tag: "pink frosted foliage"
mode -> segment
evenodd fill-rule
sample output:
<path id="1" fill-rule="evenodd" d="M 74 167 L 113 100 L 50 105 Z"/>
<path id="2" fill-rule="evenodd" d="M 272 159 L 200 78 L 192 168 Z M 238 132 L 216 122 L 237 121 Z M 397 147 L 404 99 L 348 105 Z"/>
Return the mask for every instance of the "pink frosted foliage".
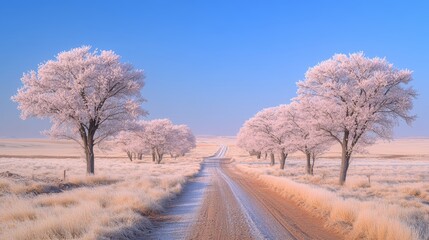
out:
<path id="1" fill-rule="evenodd" d="M 260 111 L 253 117 L 245 122 L 238 135 L 238 145 L 243 148 L 249 151 L 266 152 L 276 152 L 285 151 L 287 152 L 291 150 L 289 142 L 289 135 L 290 131 L 289 126 L 285 124 L 282 118 L 281 109 L 282 105 L 277 107 L 267 108 Z"/>
<path id="2" fill-rule="evenodd" d="M 83 135 L 94 134 L 94 145 L 125 128 L 124 123 L 135 119 L 144 113 L 141 105 L 144 100 L 139 92 L 144 84 L 142 71 L 134 69 L 130 64 L 120 63 L 120 57 L 111 51 L 92 51 L 88 45 L 68 51 L 59 53 L 54 60 L 50 60 L 38 66 L 38 70 L 25 73 L 21 79 L 23 86 L 12 99 L 20 105 L 18 107 L 21 111 L 21 116 L 24 120 L 29 117 L 49 118 L 52 123 L 51 130 L 44 132 L 51 137 L 72 139 L 82 144 Z"/>
<path id="3" fill-rule="evenodd" d="M 405 86 L 412 80 L 412 71 L 396 69 L 384 59 L 378 58 L 366 58 L 362 52 L 348 55 L 338 54 L 308 70 L 304 81 L 298 82 L 298 96 L 289 104 L 262 110 L 249 120 L 245 122 L 238 135 L 238 145 L 250 152 L 272 152 L 279 151 L 285 153 L 300 151 L 307 155 L 308 166 L 310 166 L 309 159 L 312 155 L 314 165 L 314 158 L 326 151 L 335 142 L 340 143 L 342 151 L 342 161 L 340 177 L 340 184 L 344 184 L 352 153 L 358 151 L 364 151 L 366 146 L 373 143 L 378 138 L 389 139 L 393 136 L 392 129 L 399 119 L 403 119 L 409 124 L 414 120 L 415 116 L 410 115 L 416 93 L 414 89 Z"/>
<path id="4" fill-rule="evenodd" d="M 304 101 L 301 102 L 293 101 L 289 104 L 279 106 L 279 114 L 281 115 L 280 119 L 284 127 L 288 132 L 288 148 L 294 151 L 300 151 L 305 154 L 310 154 L 315 157 L 322 154 L 330 148 L 332 144 L 332 140 L 321 131 L 318 129 L 313 112 L 312 106 Z"/>
<path id="5" fill-rule="evenodd" d="M 174 133 L 169 148 L 169 152 L 172 156 L 176 157 L 183 156 L 194 148 L 196 147 L 196 139 L 191 130 L 188 126 L 184 125 L 176 125 L 172 128 Z"/>
<path id="6" fill-rule="evenodd" d="M 307 151 L 318 154 L 324 152 L 330 145 L 328 139 L 319 132 L 313 122 L 313 118 L 309 114 L 310 109 L 304 107 L 304 105 L 297 102 L 293 102 L 288 105 L 280 105 L 276 107 L 268 108 L 261 111 L 252 118 L 245 122 L 238 135 L 238 145 L 242 148 L 250 152 L 254 151 L 259 152 L 273 152 L 284 151 L 289 152 L 301 151 L 306 153 Z"/>
<path id="7" fill-rule="evenodd" d="M 260 134 L 252 128 L 250 127 L 252 123 L 254 120 L 254 118 L 250 118 L 252 119 L 247 120 L 241 128 L 237 136 L 237 145 L 241 148 L 249 152 L 249 153 L 260 152 L 265 152 L 268 147 L 268 143 L 267 139 L 262 136 L 262 134 Z"/>
<path id="8" fill-rule="evenodd" d="M 145 150 L 151 152 L 156 158 L 157 164 L 161 161 L 164 154 L 169 154 L 175 157 L 182 156 L 189 152 L 191 150 L 196 147 L 196 139 L 189 127 L 185 125 L 174 125 L 169 119 L 157 119 L 149 121 L 141 121 L 137 122 L 137 127 L 133 131 L 136 136 L 133 140 L 137 142 L 136 144 Z"/>
<path id="9" fill-rule="evenodd" d="M 346 144 L 347 155 L 351 155 L 354 150 L 363 149 L 366 145 L 371 144 L 378 138 L 390 139 L 392 135 L 392 130 L 398 119 L 404 119 L 408 124 L 412 122 L 415 117 L 408 114 L 413 105 L 412 101 L 416 96 L 414 89 L 405 87 L 412 79 L 412 72 L 408 70 L 398 70 L 384 59 L 378 58 L 366 58 L 362 52 L 348 55 L 338 54 L 308 70 L 304 81 L 298 82 L 298 94 L 297 101 L 306 103 L 311 109 L 313 123 L 328 136 L 342 144 Z"/>
<path id="10" fill-rule="evenodd" d="M 144 145 L 143 141 L 139 138 L 137 133 L 138 129 L 135 129 L 131 130 L 121 131 L 115 138 L 113 142 L 114 147 L 119 148 L 120 150 L 129 154 L 141 154 L 148 153 L 149 149 Z"/>

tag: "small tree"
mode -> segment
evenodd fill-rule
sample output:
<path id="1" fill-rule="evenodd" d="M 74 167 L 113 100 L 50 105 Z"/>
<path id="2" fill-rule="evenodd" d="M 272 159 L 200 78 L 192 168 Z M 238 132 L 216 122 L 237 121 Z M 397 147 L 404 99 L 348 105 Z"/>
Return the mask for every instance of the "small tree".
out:
<path id="1" fill-rule="evenodd" d="M 173 133 L 172 134 L 172 139 L 170 139 L 169 150 L 168 150 L 171 156 L 176 158 L 182 156 L 183 156 L 187 153 L 192 149 L 196 147 L 196 140 L 191 130 L 188 126 L 184 125 L 174 125 L 172 129 Z"/>
<path id="2" fill-rule="evenodd" d="M 149 121 L 141 121 L 138 123 L 143 131 L 136 131 L 137 136 L 141 139 L 142 143 L 151 151 L 153 160 L 155 163 L 160 164 L 162 160 L 164 155 L 169 153 L 175 155 L 183 155 L 195 147 L 195 138 L 190 130 L 187 126 L 183 125 L 174 125 L 170 120 L 166 119 L 157 119 Z"/>
<path id="3" fill-rule="evenodd" d="M 115 137 L 115 138 L 112 144 L 116 145 L 111 147 L 116 147 L 120 149 L 122 151 L 126 153 L 130 161 L 133 161 L 134 158 L 141 160 L 144 153 L 147 153 L 147 146 L 144 145 L 141 139 L 137 137 L 136 131 L 138 131 L 137 127 L 132 129 L 134 130 L 122 131 Z"/>
<path id="4" fill-rule="evenodd" d="M 262 158 L 261 157 L 262 152 L 266 152 L 268 148 L 268 143 L 264 137 L 253 129 L 252 130 L 251 125 L 254 120 L 254 118 L 250 118 L 252 119 L 247 120 L 240 129 L 238 134 L 237 135 L 237 146 L 245 150 L 252 156 L 257 156 L 258 159 Z M 273 166 L 274 164 L 274 158 L 272 153 L 272 160 L 271 162 Z"/>
<path id="5" fill-rule="evenodd" d="M 352 154 L 358 148 L 362 148 L 372 143 L 378 138 L 390 139 L 392 135 L 392 130 L 398 119 L 403 119 L 409 124 L 416 118 L 408 113 L 413 107 L 412 100 L 417 96 L 414 89 L 404 87 L 412 80 L 412 73 L 408 70 L 400 70 L 396 69 L 384 59 L 376 58 L 370 59 L 365 57 L 363 53 L 356 53 L 348 56 L 342 54 L 338 54 L 308 70 L 304 81 L 298 82 L 298 99 L 306 99 L 312 103 L 316 116 L 318 128 L 335 141 L 339 143 L 342 149 L 341 168 L 339 183 L 344 185 Z"/>
<path id="6" fill-rule="evenodd" d="M 286 159 L 290 150 L 289 145 L 287 141 L 289 140 L 288 135 L 290 134 L 290 130 L 281 117 L 279 111 L 282 106 L 267 108 L 260 111 L 247 123 L 252 132 L 256 133 L 259 137 L 264 139 L 264 151 L 272 153 L 278 152 L 280 155 L 279 162 L 280 160 L 280 169 L 284 169 Z M 272 156 L 272 162 L 274 159 Z"/>
<path id="7" fill-rule="evenodd" d="M 316 158 L 330 148 L 333 142 L 333 141 L 317 128 L 316 119 L 312 105 L 306 101 L 296 102 L 298 101 L 293 101 L 287 107 L 283 108 L 282 115 L 283 120 L 290 130 L 289 139 L 290 148 L 298 150 L 305 154 L 306 158 L 306 173 L 310 175 L 314 175 L 314 166 Z"/>
<path id="8" fill-rule="evenodd" d="M 144 121 L 140 122 L 144 131 L 138 132 L 138 138 L 139 136 L 147 147 L 151 150 L 153 161 L 158 164 L 162 161 L 164 155 L 167 151 L 168 143 L 172 137 L 171 132 L 173 125 L 170 120 L 166 119 L 158 119 L 150 121 Z"/>
<path id="9" fill-rule="evenodd" d="M 57 58 L 40 65 L 37 72 L 32 71 L 22 76 L 23 87 L 11 99 L 19 104 L 18 108 L 21 112 L 21 116 L 24 120 L 29 117 L 49 118 L 52 123 L 51 129 L 45 133 L 50 137 L 74 140 L 80 144 L 84 150 L 86 158 L 88 174 L 94 174 L 94 146 L 108 137 L 113 135 L 125 128 L 124 122 L 135 119 L 145 112 L 140 108 L 143 101 L 140 91 L 143 86 L 143 71 L 134 69 L 130 64 L 120 63 L 120 57 L 111 51 L 90 52 L 90 47 L 86 46 L 57 54 Z"/>

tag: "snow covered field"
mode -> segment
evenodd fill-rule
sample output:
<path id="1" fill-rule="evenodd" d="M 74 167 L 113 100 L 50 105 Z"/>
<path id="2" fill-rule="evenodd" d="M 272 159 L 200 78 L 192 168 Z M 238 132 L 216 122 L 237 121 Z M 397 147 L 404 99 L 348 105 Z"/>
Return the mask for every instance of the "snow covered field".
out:
<path id="1" fill-rule="evenodd" d="M 429 139 L 402 139 L 387 143 L 379 143 L 369 148 L 369 153 L 365 155 L 359 155 L 352 161 L 346 183 L 344 187 L 338 186 L 338 177 L 340 169 L 340 152 L 335 148 L 325 154 L 324 158 L 316 160 L 313 177 L 305 174 L 305 159 L 299 154 L 292 154 L 287 158 L 285 170 L 278 169 L 278 164 L 272 167 L 268 165 L 269 159 L 255 159 L 231 143 L 229 156 L 235 160 L 237 168 L 260 180 L 285 196 L 294 200 L 302 207 L 317 215 L 326 219 L 328 225 L 352 239 L 429 239 Z"/>
<path id="2" fill-rule="evenodd" d="M 197 142 L 197 148 L 185 156 L 175 159 L 166 157 L 161 164 L 154 164 L 148 155 L 143 160 L 130 162 L 124 153 L 112 150 L 96 150 L 95 176 L 86 176 L 86 163 L 79 147 L 72 142 L 34 139 L 0 139 L 0 239 L 61 239 L 65 238 L 82 239 L 132 239 L 146 231 L 151 224 L 150 218 L 163 209 L 165 202 L 181 191 L 188 178 L 195 175 L 199 171 L 202 158 L 216 152 L 219 146 L 218 139 L 200 138 Z M 64 181 L 64 170 L 66 170 L 66 177 Z"/>

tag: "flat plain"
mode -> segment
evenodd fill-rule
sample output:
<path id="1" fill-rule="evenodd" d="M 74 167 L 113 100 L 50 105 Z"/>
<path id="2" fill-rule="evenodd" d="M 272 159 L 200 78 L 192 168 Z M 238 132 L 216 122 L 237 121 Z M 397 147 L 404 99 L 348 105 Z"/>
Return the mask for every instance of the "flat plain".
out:
<path id="1" fill-rule="evenodd" d="M 191 153 L 179 158 L 166 157 L 162 164 L 154 164 L 149 156 L 144 156 L 143 160 L 130 162 L 124 153 L 109 147 L 96 149 L 95 176 L 86 176 L 84 157 L 78 145 L 72 142 L 41 139 L 0 139 L 0 239 L 135 239 L 151 231 L 167 206 L 201 170 L 204 157 L 211 156 L 223 145 L 228 147 L 225 157 L 227 164 L 220 165 L 236 181 L 258 183 L 277 193 L 301 209 L 320 220 L 324 228 L 348 239 L 429 239 L 429 139 L 400 139 L 389 142 L 380 142 L 369 148 L 367 153 L 356 155 L 351 164 L 346 184 L 342 186 L 337 185 L 341 153 L 335 147 L 316 161 L 313 176 L 306 175 L 304 156 L 296 152 L 287 157 L 285 170 L 280 170 L 277 164 L 270 167 L 268 159 L 259 159 L 238 148 L 233 137 L 199 137 L 197 141 L 197 146 Z M 212 194 L 206 189 L 205 196 Z"/>
<path id="2" fill-rule="evenodd" d="M 54 141 L 42 139 L 1 139 L 0 144 L 0 239 L 132 239 L 148 231 L 151 226 L 150 218 L 163 210 L 166 201 L 181 192 L 188 179 L 198 173 L 203 157 L 213 154 L 218 148 L 217 142 L 210 139 L 199 139 L 195 150 L 184 157 L 172 158 L 166 157 L 162 164 L 154 164 L 149 156 L 137 161 L 130 162 L 124 153 L 111 149 L 96 149 L 95 176 L 86 176 L 86 164 L 79 145 L 68 141 Z"/>

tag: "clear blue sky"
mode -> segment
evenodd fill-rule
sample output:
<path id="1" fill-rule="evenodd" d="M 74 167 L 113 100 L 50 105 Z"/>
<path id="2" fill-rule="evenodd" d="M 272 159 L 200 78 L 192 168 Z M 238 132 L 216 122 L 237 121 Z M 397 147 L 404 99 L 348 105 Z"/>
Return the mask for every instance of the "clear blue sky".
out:
<path id="1" fill-rule="evenodd" d="M 38 64 L 53 58 L 58 52 L 85 45 L 90 45 L 99 49 L 113 50 L 126 61 L 145 71 L 147 83 L 142 92 L 147 101 L 143 107 L 150 112 L 149 118 L 171 118 L 175 123 L 188 124 L 197 135 L 235 135 L 242 123 L 263 108 L 289 102 L 296 92 L 295 82 L 302 79 L 307 69 L 337 53 L 350 53 L 363 50 L 369 57 L 385 57 L 398 68 L 407 68 L 414 71 L 413 85 L 420 94 L 415 103 L 414 113 L 418 115 L 418 120 L 410 128 L 403 123 L 395 129 L 396 137 L 429 136 L 429 4 L 424 1 L 98 1 L 3 1 L 0 10 L 0 137 L 40 137 L 39 131 L 49 128 L 49 122 L 38 120 L 20 120 L 16 104 L 9 99 L 21 85 L 20 78 L 24 72 L 37 68 Z"/>

